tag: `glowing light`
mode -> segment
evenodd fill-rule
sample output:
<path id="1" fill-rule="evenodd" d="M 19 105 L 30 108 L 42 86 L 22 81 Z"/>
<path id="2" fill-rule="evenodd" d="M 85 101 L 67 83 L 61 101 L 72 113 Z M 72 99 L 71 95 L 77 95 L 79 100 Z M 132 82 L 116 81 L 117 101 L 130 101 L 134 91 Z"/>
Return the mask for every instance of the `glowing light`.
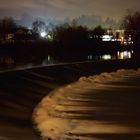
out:
<path id="1" fill-rule="evenodd" d="M 51 59 L 50 55 L 48 55 L 48 61 L 52 60 Z"/>
<path id="2" fill-rule="evenodd" d="M 124 37 L 122 36 L 120 40 L 122 45 L 123 43 L 124 45 Z"/>
<path id="3" fill-rule="evenodd" d="M 102 37 L 102 41 L 112 41 L 112 36 L 110 35 L 103 35 Z"/>
<path id="4" fill-rule="evenodd" d="M 91 56 L 90 54 L 88 57 L 88 60 L 92 60 L 93 58 L 92 54 Z"/>
<path id="5" fill-rule="evenodd" d="M 132 51 L 126 51 L 122 52 L 118 52 L 118 59 L 131 59 L 132 57 Z"/>
<path id="6" fill-rule="evenodd" d="M 46 37 L 50 40 L 53 38 L 51 37 L 53 36 L 49 35 Z"/>
<path id="7" fill-rule="evenodd" d="M 93 38 L 90 34 L 89 37 L 91 40 Z"/>
<path id="8" fill-rule="evenodd" d="M 120 54 L 119 50 L 117 53 L 118 57 Z"/>
<path id="9" fill-rule="evenodd" d="M 45 38 L 44 37 L 48 34 L 46 32 L 42 32 L 40 33 L 41 37 Z"/>
<path id="10" fill-rule="evenodd" d="M 111 60 L 111 55 L 103 55 L 102 58 L 104 60 Z"/>

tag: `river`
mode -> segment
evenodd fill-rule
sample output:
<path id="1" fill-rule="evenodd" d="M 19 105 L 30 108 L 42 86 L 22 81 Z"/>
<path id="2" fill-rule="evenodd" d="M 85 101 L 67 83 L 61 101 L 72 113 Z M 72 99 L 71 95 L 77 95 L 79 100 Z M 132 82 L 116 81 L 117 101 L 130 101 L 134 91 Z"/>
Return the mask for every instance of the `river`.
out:
<path id="1" fill-rule="evenodd" d="M 27 69 L 37 67 L 41 67 L 46 66 L 63 64 L 79 62 L 93 62 L 104 61 L 113 60 L 117 60 L 122 59 L 120 60 L 129 59 L 133 59 L 135 52 L 132 50 L 126 50 L 122 51 L 117 51 L 113 53 L 102 53 L 96 54 L 92 52 L 88 53 L 83 53 L 79 55 L 80 54 L 74 54 L 66 55 L 68 54 L 63 55 L 59 54 L 46 54 L 46 55 L 41 57 L 39 56 L 31 56 L 33 55 L 26 56 L 26 59 L 24 56 L 12 55 L 8 54 L 0 55 L 0 71 L 9 71 L 14 70 Z"/>
<path id="2" fill-rule="evenodd" d="M 14 70 L 0 73 L 0 129 L 0 139 L 3 140 L 37 140 L 40 138 L 39 134 L 35 131 L 32 119 L 32 115 L 33 111 L 36 106 L 42 99 L 44 97 L 53 90 L 61 86 L 78 80 L 82 76 L 88 76 L 107 71 L 114 71 L 118 69 L 123 68 L 127 69 L 132 67 L 135 68 L 139 67 L 139 62 L 137 64 L 130 60 L 108 60 L 110 61 L 89 62 L 85 62 L 69 64 L 57 65 L 53 65 L 41 67 L 30 69 Z"/>

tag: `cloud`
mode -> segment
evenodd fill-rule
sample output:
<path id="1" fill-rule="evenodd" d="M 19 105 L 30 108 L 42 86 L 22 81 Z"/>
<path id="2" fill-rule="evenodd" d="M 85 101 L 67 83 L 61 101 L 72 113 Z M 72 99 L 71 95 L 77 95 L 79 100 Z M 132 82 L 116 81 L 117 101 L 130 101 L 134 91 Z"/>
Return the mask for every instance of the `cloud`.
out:
<path id="1" fill-rule="evenodd" d="M 78 17 L 81 15 L 97 15 L 101 16 L 105 18 L 108 17 L 112 17 L 118 19 L 122 17 L 125 13 L 126 8 L 127 9 L 130 9 L 139 10 L 140 4 L 140 0 L 93 0 L 22 0 L 24 1 L 18 0 L 1 0 L 0 3 L 0 17 L 7 16 L 12 16 L 17 19 L 23 18 L 22 17 L 24 13 L 29 13 L 31 16 L 36 17 L 40 17 L 45 19 L 50 18 L 63 19 L 67 17 L 72 18 L 70 19 Z"/>

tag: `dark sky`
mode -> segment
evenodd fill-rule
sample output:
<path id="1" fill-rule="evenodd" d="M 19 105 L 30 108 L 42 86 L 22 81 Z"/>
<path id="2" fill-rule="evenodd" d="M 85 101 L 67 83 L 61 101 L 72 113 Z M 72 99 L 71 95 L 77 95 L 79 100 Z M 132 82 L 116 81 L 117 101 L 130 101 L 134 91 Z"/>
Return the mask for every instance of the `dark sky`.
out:
<path id="1" fill-rule="evenodd" d="M 98 15 L 104 17 L 102 18 L 108 17 L 112 17 L 116 19 L 121 18 L 125 13 L 126 9 L 128 9 L 139 10 L 140 6 L 140 0 L 0 0 L 0 17 L 5 16 L 14 16 L 14 18 L 19 19 L 25 15 L 25 13 L 29 15 L 34 17 L 47 18 L 53 18 L 62 19 L 66 17 L 72 18 L 77 17 L 83 14 L 86 15 Z"/>

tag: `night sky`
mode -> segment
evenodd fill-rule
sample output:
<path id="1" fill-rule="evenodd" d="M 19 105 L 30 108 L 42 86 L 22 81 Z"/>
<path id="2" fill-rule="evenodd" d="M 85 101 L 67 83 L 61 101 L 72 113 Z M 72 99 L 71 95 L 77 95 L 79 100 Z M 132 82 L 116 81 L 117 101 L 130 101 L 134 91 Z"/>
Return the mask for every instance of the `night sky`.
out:
<path id="1" fill-rule="evenodd" d="M 47 18 L 63 19 L 67 17 L 70 18 L 74 18 L 84 14 L 85 15 L 97 15 L 102 17 L 103 18 L 110 17 L 116 19 L 118 19 L 122 17 L 125 13 L 126 9 L 139 10 L 140 6 L 140 0 L 0 0 L 0 17 L 7 16 L 13 16 L 15 19 L 19 19 L 23 18 L 23 15 L 34 17 Z"/>

